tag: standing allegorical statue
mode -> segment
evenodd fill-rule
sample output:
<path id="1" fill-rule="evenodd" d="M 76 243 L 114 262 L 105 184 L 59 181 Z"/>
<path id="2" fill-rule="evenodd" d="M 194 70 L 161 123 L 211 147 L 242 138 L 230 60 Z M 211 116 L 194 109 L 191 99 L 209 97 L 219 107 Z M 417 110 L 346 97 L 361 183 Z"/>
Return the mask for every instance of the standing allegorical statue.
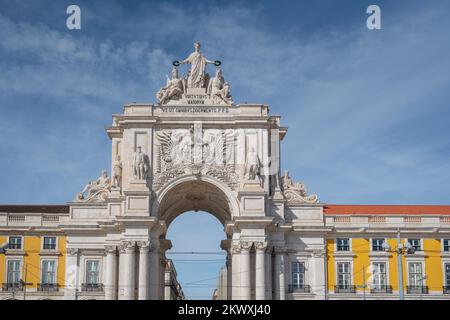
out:
<path id="1" fill-rule="evenodd" d="M 245 175 L 247 179 L 251 180 L 255 180 L 260 174 L 260 161 L 258 156 L 254 148 L 252 147 L 248 155 L 246 166 Z"/>
<path id="2" fill-rule="evenodd" d="M 171 79 L 167 76 L 166 86 L 162 88 L 158 91 L 156 95 L 157 99 L 160 104 L 166 103 L 169 100 L 173 100 L 180 99 L 184 90 L 183 87 L 183 80 L 179 79 L 177 67 L 173 67 L 172 72 L 172 79 Z"/>
<path id="3" fill-rule="evenodd" d="M 116 187 L 120 188 L 121 187 L 122 175 L 122 165 L 120 157 L 120 155 L 116 155 L 115 160 L 113 164 L 113 186 Z"/>
<path id="4" fill-rule="evenodd" d="M 203 88 L 206 86 L 205 79 L 206 79 L 205 74 L 207 64 L 215 64 L 215 62 L 207 59 L 200 51 L 201 44 L 197 41 L 194 44 L 195 51 L 189 55 L 189 57 L 182 61 L 180 61 L 180 64 L 191 64 L 190 69 L 188 73 L 187 84 L 187 88 Z"/>
<path id="5" fill-rule="evenodd" d="M 147 165 L 146 156 L 142 151 L 142 147 L 138 145 L 137 149 L 137 153 L 136 151 L 134 155 L 133 164 L 134 178 L 138 180 L 145 180 L 146 178 L 146 173 L 148 169 Z"/>

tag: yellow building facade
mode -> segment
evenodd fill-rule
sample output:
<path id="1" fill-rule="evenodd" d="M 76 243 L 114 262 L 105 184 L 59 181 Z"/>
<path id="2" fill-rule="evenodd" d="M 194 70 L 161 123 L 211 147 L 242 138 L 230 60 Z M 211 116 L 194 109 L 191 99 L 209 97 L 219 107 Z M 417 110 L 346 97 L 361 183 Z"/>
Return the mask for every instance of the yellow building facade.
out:
<path id="1" fill-rule="evenodd" d="M 68 206 L 2 206 L 2 210 L 0 229 L 0 245 L 2 249 L 0 253 L 0 282 L 2 286 L 2 299 L 21 299 L 25 298 L 32 299 L 56 299 L 64 297 L 63 289 L 65 284 L 66 264 L 66 237 L 58 226 L 68 214 Z"/>
<path id="2" fill-rule="evenodd" d="M 323 270 L 318 269 L 321 264 L 305 264 L 305 269 L 286 271 L 286 299 L 305 299 L 318 298 L 311 291 L 321 292 L 318 288 L 306 285 L 296 292 L 291 292 L 295 279 L 313 279 L 325 275 L 325 294 L 319 299 L 400 299 L 403 295 L 403 299 L 450 299 L 450 206 L 360 206 L 322 205 L 323 226 L 321 233 L 315 233 L 316 238 L 324 243 Z M 71 272 L 66 263 L 75 256 L 69 252 L 65 227 L 70 219 L 70 206 L 59 206 L 0 206 L 0 282 L 2 286 L 0 299 L 67 299 L 66 288 Z M 97 250 L 79 255 L 76 263 L 80 270 L 77 282 L 75 299 L 106 299 L 104 283 L 108 274 L 105 268 L 108 250 Z M 101 239 L 102 233 L 91 230 L 86 239 L 92 242 L 95 237 Z M 290 261 L 297 261 L 298 255 L 305 256 L 302 252 L 287 253 Z M 96 279 L 95 286 L 86 286 L 89 277 Z M 400 255 L 402 268 L 401 279 L 398 271 Z M 398 289 L 401 281 L 403 290 Z M 97 266 L 96 271 L 90 266 Z M 275 283 L 275 278 L 268 281 Z"/>
<path id="3" fill-rule="evenodd" d="M 328 224 L 333 226 L 332 232 L 328 233 L 326 241 L 326 255 L 327 289 L 330 298 L 398 299 L 401 295 L 398 283 L 403 283 L 403 294 L 406 299 L 450 299 L 450 263 L 449 208 L 445 206 L 344 206 L 330 205 L 324 209 Z M 399 273 L 399 256 L 401 260 L 402 274 Z"/>

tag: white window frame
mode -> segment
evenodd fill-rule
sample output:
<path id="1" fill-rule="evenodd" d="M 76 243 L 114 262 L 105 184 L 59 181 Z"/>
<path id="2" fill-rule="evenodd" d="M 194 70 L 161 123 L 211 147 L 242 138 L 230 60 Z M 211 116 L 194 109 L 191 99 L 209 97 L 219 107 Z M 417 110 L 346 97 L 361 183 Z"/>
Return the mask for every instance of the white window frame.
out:
<path id="1" fill-rule="evenodd" d="M 41 250 L 46 252 L 51 251 L 49 252 L 57 251 L 59 250 L 58 245 L 59 240 L 58 236 L 50 236 L 46 235 L 41 237 Z M 55 249 L 45 249 L 44 246 L 44 238 L 48 237 L 46 238 L 51 237 L 55 238 L 56 243 L 55 244 Z"/>
<path id="2" fill-rule="evenodd" d="M 409 267 L 410 263 L 414 263 L 421 264 L 421 277 L 422 275 L 421 285 L 422 287 L 426 287 L 427 285 L 425 275 L 425 265 L 424 261 L 415 259 L 407 259 L 406 262 L 407 280 L 407 285 L 410 286 L 416 286 L 410 283 L 410 269 Z"/>
<path id="3" fill-rule="evenodd" d="M 84 265 L 83 276 L 83 283 L 87 283 L 87 267 L 88 261 L 97 261 L 98 263 L 98 284 L 102 284 L 102 273 L 103 275 L 102 268 L 102 260 L 101 258 L 93 257 L 85 257 L 84 260 L 83 267 Z"/>
<path id="4" fill-rule="evenodd" d="M 23 263 L 23 259 L 22 257 L 12 256 L 8 256 L 5 260 L 5 265 L 4 282 L 7 283 L 8 283 L 8 269 L 9 261 L 13 260 L 16 261 L 20 261 L 19 266 L 19 279 L 22 279 Z"/>
<path id="5" fill-rule="evenodd" d="M 289 274 L 289 284 L 293 284 L 293 279 L 292 274 L 293 276 L 292 264 L 295 262 L 299 262 L 304 264 L 305 271 L 304 278 L 304 286 L 309 285 L 309 261 L 307 256 L 290 256 L 288 260 L 288 269 L 287 267 Z"/>
<path id="6" fill-rule="evenodd" d="M 448 287 L 450 287 L 450 279 L 448 284 L 447 286 L 446 279 L 446 271 L 445 269 L 447 264 L 450 268 L 450 260 L 444 260 L 443 263 L 443 286 Z"/>
<path id="7" fill-rule="evenodd" d="M 336 237 L 334 240 L 334 252 L 343 253 L 348 253 L 352 252 L 352 238 L 348 237 Z M 349 241 L 349 250 L 345 251 L 338 251 L 338 239 L 348 239 Z"/>
<path id="8" fill-rule="evenodd" d="M 384 242 L 387 242 L 385 237 L 374 237 L 369 239 L 370 241 L 369 246 L 370 244 L 370 252 L 372 253 L 376 252 L 374 253 L 381 252 L 386 252 L 383 249 L 379 251 L 374 251 L 373 248 L 373 241 L 376 239 L 383 239 Z"/>
<path id="9" fill-rule="evenodd" d="M 410 238 L 406 238 L 405 244 L 407 240 L 412 246 L 412 243 L 408 240 L 419 240 L 420 244 L 420 249 L 422 250 L 418 250 L 415 252 L 424 252 L 424 246 L 423 239 L 421 238 L 416 238 L 412 237 Z"/>
<path id="10" fill-rule="evenodd" d="M 55 262 L 55 281 L 56 282 L 52 283 L 56 285 L 58 282 L 58 259 L 56 258 L 41 258 L 40 267 L 40 283 L 43 284 L 44 284 L 43 279 L 43 267 L 44 261 L 51 261 Z"/>
<path id="11" fill-rule="evenodd" d="M 450 255 L 450 238 L 442 238 L 441 241 L 441 250 L 442 252 Z M 447 240 L 448 240 L 449 244 L 449 250 L 447 251 L 444 250 L 445 246 L 444 245 L 444 241 Z"/>
<path id="12" fill-rule="evenodd" d="M 370 273 L 373 277 L 373 271 L 372 267 L 374 263 L 385 263 L 386 267 L 386 285 L 388 288 L 391 284 L 390 275 L 390 263 L 389 261 L 392 256 L 389 252 L 378 252 L 376 251 L 369 254 L 370 260 Z"/>
<path id="13" fill-rule="evenodd" d="M 348 259 L 335 259 L 335 286 L 338 287 L 339 287 L 339 276 L 338 264 L 341 263 L 349 263 L 350 267 L 350 283 L 349 285 L 350 287 L 354 285 L 354 274 L 353 261 Z"/>
<path id="14" fill-rule="evenodd" d="M 301 287 L 305 287 L 307 285 L 306 276 L 307 271 L 306 264 L 304 261 L 294 260 L 295 261 L 290 261 L 290 266 L 291 270 L 290 271 L 291 279 L 290 284 L 293 286 Z M 301 285 L 296 283 L 295 284 L 293 280 L 294 278 L 294 274 L 293 265 L 295 264 L 303 264 L 303 282 Z M 294 272 L 297 274 L 301 274 L 301 272 Z"/>
<path id="15" fill-rule="evenodd" d="M 374 269 L 375 271 L 374 265 L 377 264 L 384 264 L 385 268 L 385 274 L 384 272 L 385 277 L 385 281 L 384 285 L 386 288 L 390 286 L 389 271 L 389 262 L 383 259 L 384 260 L 379 259 L 381 260 L 372 260 L 371 263 L 371 269 L 372 281 L 371 285 L 375 288 L 375 282 L 374 284 L 375 274 Z"/>
<path id="16" fill-rule="evenodd" d="M 8 236 L 8 250 L 10 250 L 23 251 L 24 249 L 24 237 L 19 235 L 10 235 L 12 236 Z M 19 249 L 13 248 L 15 249 L 9 248 L 10 240 L 10 238 L 21 238 L 21 246 Z"/>

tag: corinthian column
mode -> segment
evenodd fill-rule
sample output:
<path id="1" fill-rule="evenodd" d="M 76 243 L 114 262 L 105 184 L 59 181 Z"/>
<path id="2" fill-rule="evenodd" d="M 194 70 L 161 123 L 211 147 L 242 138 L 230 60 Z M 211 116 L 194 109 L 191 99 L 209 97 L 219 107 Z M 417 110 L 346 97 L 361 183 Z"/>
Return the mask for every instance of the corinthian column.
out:
<path id="1" fill-rule="evenodd" d="M 119 289 L 119 300 L 135 300 L 135 242 L 130 241 L 126 241 L 119 247 L 120 255 L 120 260 Z"/>
<path id="2" fill-rule="evenodd" d="M 273 297 L 277 300 L 285 300 L 286 289 L 285 286 L 285 251 L 286 251 L 284 247 L 277 247 L 275 251 L 275 275 L 274 279 L 275 293 L 275 297 Z"/>
<path id="3" fill-rule="evenodd" d="M 269 247 L 266 249 L 265 258 L 266 264 L 265 268 L 266 278 L 266 284 L 265 282 L 266 288 L 266 299 L 268 300 L 272 300 L 272 281 L 273 277 L 272 268 L 272 249 L 273 248 Z"/>
<path id="4" fill-rule="evenodd" d="M 265 280 L 265 250 L 267 246 L 267 242 L 256 242 L 255 245 L 256 250 L 255 265 L 255 296 L 256 300 L 264 300 L 266 291 Z"/>
<path id="5" fill-rule="evenodd" d="M 117 297 L 116 293 L 117 293 L 116 281 L 117 273 L 117 252 L 116 247 L 112 246 L 107 246 L 105 249 L 106 255 L 106 259 L 105 282 L 105 300 L 115 300 Z"/>
<path id="6" fill-rule="evenodd" d="M 240 277 L 241 279 L 240 268 L 240 260 L 241 254 L 240 256 L 241 250 L 240 245 L 234 244 L 233 244 L 230 251 L 231 251 L 231 299 L 236 300 L 241 298 Z"/>
<path id="7" fill-rule="evenodd" d="M 160 270 L 159 244 L 158 242 L 154 242 L 152 241 L 150 245 L 149 260 L 150 269 L 149 282 L 149 300 L 159 300 L 160 280 L 160 276 L 159 278 Z"/>
<path id="8" fill-rule="evenodd" d="M 241 242 L 241 300 L 251 300 L 251 280 L 250 259 L 250 251 L 252 244 L 251 242 Z"/>
<path id="9" fill-rule="evenodd" d="M 147 300 L 149 295 L 148 296 L 149 290 L 149 272 L 148 265 L 149 241 L 141 241 L 136 243 L 138 244 L 140 256 L 139 257 L 139 262 L 138 295 L 138 300 Z"/>
<path id="10" fill-rule="evenodd" d="M 76 300 L 78 281 L 79 265 L 78 256 L 79 250 L 75 248 L 67 248 L 66 260 L 65 281 L 64 299 L 69 300 Z"/>

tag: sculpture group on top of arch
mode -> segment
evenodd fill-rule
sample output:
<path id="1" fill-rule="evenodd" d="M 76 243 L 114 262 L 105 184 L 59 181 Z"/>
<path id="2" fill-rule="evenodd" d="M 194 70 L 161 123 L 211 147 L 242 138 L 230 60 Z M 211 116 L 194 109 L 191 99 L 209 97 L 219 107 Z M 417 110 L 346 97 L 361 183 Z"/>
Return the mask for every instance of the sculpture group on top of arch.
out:
<path id="1" fill-rule="evenodd" d="M 97 180 L 89 182 L 82 191 L 77 194 L 75 202 L 104 202 L 114 192 L 116 196 L 121 194 L 123 172 L 129 172 L 130 176 L 126 181 L 143 182 L 154 192 L 158 192 L 172 180 L 183 175 L 205 175 L 216 178 L 233 190 L 246 185 L 263 186 L 268 182 L 269 189 L 274 191 L 275 185 L 289 204 L 318 203 L 317 195 L 308 195 L 305 185 L 299 182 L 294 183 L 286 170 L 282 178 L 279 172 L 268 172 L 271 160 L 265 158 L 266 164 L 259 157 L 256 148 L 260 150 L 256 143 L 238 150 L 237 143 L 239 134 L 246 135 L 240 128 L 204 127 L 201 121 L 194 121 L 194 123 L 173 128 L 153 126 L 152 154 L 145 154 L 141 145 L 125 148 L 124 152 L 135 153 L 131 155 L 123 154 L 114 154 L 112 160 L 112 178 L 110 179 L 105 170 Z M 200 51 L 200 43 L 194 43 L 195 51 L 184 60 L 173 62 L 172 79 L 167 79 L 166 85 L 157 92 L 158 105 L 178 105 L 185 106 L 189 104 L 189 99 L 202 99 L 208 108 L 217 105 L 231 106 L 233 102 L 231 98 L 229 85 L 225 82 L 220 68 L 221 62 L 208 60 Z M 189 72 L 182 78 L 178 77 L 178 66 L 182 64 L 190 64 Z M 215 77 L 210 78 L 206 70 L 207 63 L 216 65 Z M 121 157 L 129 160 L 123 164 Z M 236 155 L 241 149 L 245 154 Z M 126 171 L 124 165 L 129 166 Z"/>
<path id="2" fill-rule="evenodd" d="M 200 51 L 201 44 L 198 41 L 194 43 L 195 51 L 182 61 L 174 61 L 172 70 L 171 79 L 166 75 L 166 85 L 158 90 L 156 94 L 157 101 L 161 105 L 166 105 L 182 103 L 188 101 L 191 96 L 195 99 L 201 98 L 193 101 L 202 101 L 212 105 L 233 105 L 230 86 L 224 79 L 222 71 L 220 67 L 221 63 L 219 60 L 213 61 L 208 60 Z M 184 77 L 180 78 L 178 72 L 178 66 L 181 64 L 190 64 L 190 69 Z M 216 67 L 215 75 L 211 78 L 206 71 L 207 64 L 214 64 Z"/>

